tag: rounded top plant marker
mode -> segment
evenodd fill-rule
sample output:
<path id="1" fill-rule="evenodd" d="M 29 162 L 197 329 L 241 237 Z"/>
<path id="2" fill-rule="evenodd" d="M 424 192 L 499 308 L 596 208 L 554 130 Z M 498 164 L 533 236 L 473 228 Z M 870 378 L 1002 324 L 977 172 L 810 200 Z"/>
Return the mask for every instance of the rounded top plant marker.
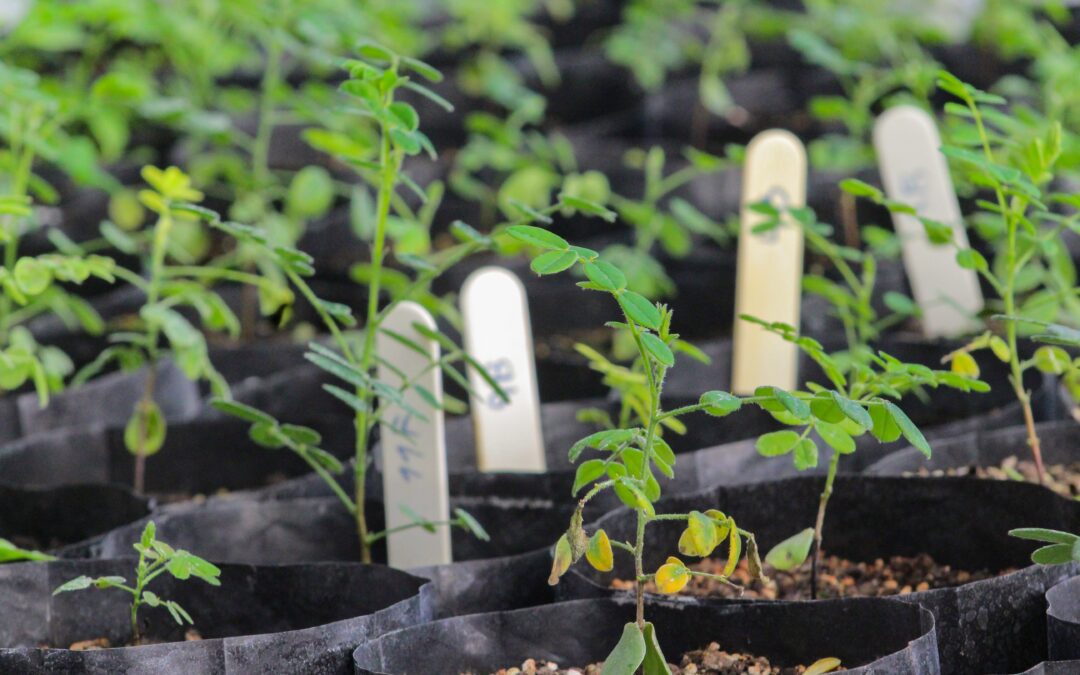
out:
<path id="1" fill-rule="evenodd" d="M 462 287 L 460 304 L 464 320 L 464 338 L 466 350 L 504 391 L 510 401 L 505 401 L 486 378 L 475 368 L 469 367 L 469 378 L 472 386 L 471 409 L 476 438 L 478 465 L 482 471 L 544 472 L 546 467 L 530 321 L 524 286 L 515 274 L 501 267 L 489 266 L 472 272 Z"/>
<path id="2" fill-rule="evenodd" d="M 933 244 L 920 217 L 951 229 L 952 241 L 961 251 L 969 247 L 960 209 L 945 157 L 939 150 L 942 144 L 936 125 L 928 113 L 914 106 L 903 105 L 889 109 L 876 120 L 873 136 L 883 183 L 888 198 L 913 206 L 919 216 L 893 211 L 894 228 L 901 242 L 904 264 L 914 297 L 921 309 L 923 331 L 928 338 L 949 337 L 970 332 L 978 328 L 975 316 L 984 306 L 976 271 L 959 267 L 954 246 Z"/>
<path id="3" fill-rule="evenodd" d="M 376 339 L 376 348 L 379 359 L 378 380 L 397 389 L 403 385 L 402 377 L 407 378 L 413 384 L 404 392 L 401 404 L 385 406 L 381 413 L 380 430 L 388 555 L 390 566 L 405 569 L 451 562 L 451 537 L 447 527 L 414 527 L 417 522 L 442 523 L 450 520 L 447 474 L 441 369 L 428 367 L 430 363 L 440 361 L 440 347 L 435 338 L 436 324 L 431 314 L 414 301 L 403 301 L 384 318 Z"/>
<path id="4" fill-rule="evenodd" d="M 801 300 L 801 281 L 803 269 L 803 235 L 801 227 L 786 220 L 790 217 L 784 212 L 781 226 L 765 232 L 755 232 L 755 228 L 766 220 L 766 216 L 754 210 L 753 205 L 767 202 L 774 207 L 786 209 L 805 206 L 806 195 L 807 163 L 804 146 L 793 134 L 784 130 L 769 130 L 756 135 L 747 148 L 743 173 L 741 225 L 738 248 L 736 282 L 736 318 L 734 327 L 732 391 L 749 395 L 759 386 L 775 386 L 790 390 L 797 386 L 797 347 L 766 331 L 761 326 L 739 319 L 744 315 L 752 315 L 768 322 L 781 322 L 798 328 Z"/>

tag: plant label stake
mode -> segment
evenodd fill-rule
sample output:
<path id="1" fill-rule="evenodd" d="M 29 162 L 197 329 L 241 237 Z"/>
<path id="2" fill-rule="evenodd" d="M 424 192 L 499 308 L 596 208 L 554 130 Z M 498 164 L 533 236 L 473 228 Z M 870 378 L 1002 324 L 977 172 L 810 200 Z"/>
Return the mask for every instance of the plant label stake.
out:
<path id="1" fill-rule="evenodd" d="M 382 413 L 380 424 L 386 530 L 393 532 L 387 536 L 388 561 L 391 566 L 405 569 L 451 562 L 451 544 L 449 528 L 440 525 L 432 532 L 418 526 L 393 533 L 394 528 L 405 527 L 419 520 L 441 523 L 450 520 L 446 458 L 444 414 L 432 406 L 419 393 L 418 388 L 424 388 L 442 405 L 441 369 L 429 365 L 440 358 L 439 343 L 417 332 L 415 324 L 436 330 L 435 321 L 427 311 L 414 302 L 402 302 L 387 315 L 381 328 L 406 338 L 427 351 L 426 360 L 408 346 L 381 331 L 377 336 L 378 376 L 380 381 L 396 388 L 401 387 L 403 376 L 414 384 L 404 394 L 404 405 L 387 405 Z"/>
<path id="2" fill-rule="evenodd" d="M 736 279 L 736 315 L 733 338 L 733 360 L 732 388 L 735 393 L 750 394 L 759 386 L 774 386 L 793 390 L 797 385 L 797 347 L 757 325 L 737 318 L 748 313 L 764 320 L 782 322 L 798 327 L 801 301 L 801 280 L 803 269 L 803 232 L 785 212 L 781 226 L 768 232 L 754 233 L 753 229 L 767 217 L 749 209 L 751 205 L 766 200 L 778 208 L 804 207 L 806 194 L 806 154 L 802 144 L 792 133 L 782 130 L 768 130 L 757 135 L 748 146 L 743 174 L 741 225 L 738 248 Z"/>
<path id="3" fill-rule="evenodd" d="M 874 141 L 885 191 L 890 198 L 912 205 L 920 216 L 952 226 L 954 239 L 962 250 L 968 248 L 967 236 L 945 157 L 940 152 L 941 140 L 934 122 L 928 113 L 915 106 L 893 107 L 881 115 L 875 123 Z M 901 242 L 904 265 L 914 297 L 921 309 L 923 331 L 928 338 L 948 337 L 969 332 L 977 327 L 974 317 L 984 306 L 976 272 L 960 267 L 955 258 L 955 248 L 950 245 L 932 245 L 920 220 L 910 214 L 892 213 L 894 227 Z"/>
<path id="4" fill-rule="evenodd" d="M 464 337 L 466 350 L 487 372 L 508 396 L 509 402 L 503 400 L 475 368 L 469 367 L 469 378 L 472 389 L 471 408 L 477 446 L 478 467 L 482 471 L 545 472 L 546 464 L 541 425 L 539 398 L 526 294 L 523 284 L 513 273 L 501 267 L 489 266 L 473 272 L 462 287 L 461 306 L 465 324 Z"/>

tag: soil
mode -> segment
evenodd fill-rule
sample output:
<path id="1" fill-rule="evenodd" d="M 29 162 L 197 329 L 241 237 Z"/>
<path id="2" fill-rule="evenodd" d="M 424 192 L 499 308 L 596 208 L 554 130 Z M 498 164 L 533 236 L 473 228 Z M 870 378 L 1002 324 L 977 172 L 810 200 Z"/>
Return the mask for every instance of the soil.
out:
<path id="1" fill-rule="evenodd" d="M 717 642 L 712 642 L 704 649 L 688 652 L 683 656 L 679 665 L 669 664 L 672 675 L 800 675 L 806 671 L 807 666 L 780 667 L 772 665 L 767 658 L 741 653 L 730 653 L 722 650 Z M 492 675 L 601 675 L 603 663 L 591 664 L 582 668 L 562 668 L 556 663 L 542 660 L 528 659 L 521 666 L 501 669 Z M 828 672 L 840 672 L 844 668 L 838 668 Z"/>
<path id="2" fill-rule="evenodd" d="M 103 637 L 78 641 L 70 644 L 67 648 L 72 651 L 87 651 L 113 648 L 110 639 Z M 131 643 L 120 645 L 120 647 L 143 646 L 157 644 L 164 644 L 170 641 L 151 638 L 147 637 L 143 637 L 136 643 Z M 190 628 L 185 632 L 184 641 L 199 641 L 203 639 L 200 633 L 195 628 Z M 38 647 L 47 649 L 53 647 L 47 644 L 43 644 Z"/>
<path id="3" fill-rule="evenodd" d="M 913 558 L 897 556 L 888 560 L 878 559 L 872 562 L 853 562 L 833 555 L 823 558 L 818 571 L 818 599 L 848 597 L 876 597 L 900 595 L 940 588 L 946 588 L 993 577 L 998 575 L 987 570 L 971 572 L 936 563 L 929 555 L 921 554 Z M 764 582 L 752 582 L 744 559 L 731 576 L 731 581 L 744 589 L 740 596 L 740 590 L 708 578 L 694 576 L 682 593 L 700 597 L 742 598 L 776 600 L 809 600 L 810 564 L 806 563 L 793 571 L 783 572 L 767 569 L 768 580 Z M 721 558 L 704 560 L 689 566 L 692 570 L 721 575 L 726 562 Z M 616 580 L 611 583 L 614 588 L 628 590 L 633 588 L 632 582 Z M 646 583 L 646 591 L 657 592 L 652 581 Z"/>
<path id="4" fill-rule="evenodd" d="M 1010 456 L 1004 460 L 997 466 L 985 467 L 972 465 L 947 469 L 929 470 L 923 467 L 918 471 L 905 474 L 907 476 L 932 477 L 955 476 L 972 477 L 995 480 L 1012 480 L 1038 483 L 1037 471 L 1033 460 Z M 1045 486 L 1057 493 L 1072 499 L 1080 499 L 1080 463 L 1045 465 Z"/>

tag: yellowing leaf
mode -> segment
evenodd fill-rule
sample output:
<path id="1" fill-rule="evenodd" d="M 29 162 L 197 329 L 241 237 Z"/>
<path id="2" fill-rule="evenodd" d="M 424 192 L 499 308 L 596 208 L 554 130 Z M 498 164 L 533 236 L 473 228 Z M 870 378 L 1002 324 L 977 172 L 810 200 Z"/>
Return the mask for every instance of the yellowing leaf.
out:
<path id="1" fill-rule="evenodd" d="M 1008 362 L 1011 356 L 1011 352 L 1006 342 L 1000 336 L 992 336 L 989 341 L 989 346 L 991 350 L 998 359 L 1003 362 Z"/>
<path id="2" fill-rule="evenodd" d="M 599 529 L 591 538 L 586 553 L 586 557 L 589 563 L 596 569 L 602 572 L 607 572 L 613 570 L 613 552 L 609 537 L 603 529 Z"/>
<path id="3" fill-rule="evenodd" d="M 840 659 L 833 657 L 827 657 L 818 660 L 812 664 L 804 671 L 804 675 L 822 675 L 833 671 L 840 667 L 841 663 Z"/>
<path id="4" fill-rule="evenodd" d="M 655 576 L 656 586 L 661 593 L 668 594 L 675 594 L 682 590 L 687 584 L 690 578 L 690 572 L 680 560 L 673 557 L 669 557 L 667 562 L 658 569 Z"/>
<path id="5" fill-rule="evenodd" d="M 737 528 L 733 521 L 729 531 L 728 542 L 729 546 L 728 559 L 723 572 L 724 577 L 729 577 L 734 572 L 739 560 L 741 556 L 741 540 Z"/>
<path id="6" fill-rule="evenodd" d="M 548 580 L 549 585 L 557 585 L 561 576 L 566 573 L 572 563 L 573 557 L 568 537 L 564 534 L 560 538 L 556 544 L 551 573 Z"/>
<path id="7" fill-rule="evenodd" d="M 689 535 L 689 542 L 692 552 L 680 551 L 688 555 L 694 555 L 698 557 L 704 557 L 710 554 L 718 543 L 716 527 L 711 518 L 699 511 L 693 511 L 689 514 L 687 531 Z"/>
<path id="8" fill-rule="evenodd" d="M 951 371 L 966 378 L 975 379 L 979 377 L 980 371 L 979 367 L 975 359 L 967 352 L 960 351 L 952 354 L 951 367 Z"/>

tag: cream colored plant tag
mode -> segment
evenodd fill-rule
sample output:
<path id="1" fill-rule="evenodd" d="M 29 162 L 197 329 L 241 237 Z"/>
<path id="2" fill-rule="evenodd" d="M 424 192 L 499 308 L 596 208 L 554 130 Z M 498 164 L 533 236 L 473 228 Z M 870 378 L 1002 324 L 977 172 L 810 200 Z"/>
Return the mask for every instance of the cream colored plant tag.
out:
<path id="1" fill-rule="evenodd" d="M 960 209 L 945 158 L 940 151 L 942 143 L 935 124 L 929 114 L 917 107 L 904 105 L 889 109 L 877 119 L 874 130 L 874 141 L 884 188 L 890 198 L 912 205 L 921 216 L 952 226 L 955 241 L 962 248 L 969 247 Z M 975 317 L 984 305 L 976 271 L 961 268 L 956 261 L 956 247 L 931 244 L 921 223 L 913 215 L 893 213 L 893 224 L 902 245 L 903 261 L 914 298 L 921 310 L 923 331 L 928 338 L 951 337 L 969 332 L 979 327 Z"/>
<path id="2" fill-rule="evenodd" d="M 391 530 L 414 522 L 417 516 L 433 522 L 449 520 L 449 507 L 444 415 L 442 411 L 432 408 L 414 387 L 404 394 L 403 401 L 411 410 L 394 403 L 385 407 L 380 425 L 386 528 Z M 441 369 L 426 367 L 441 354 L 438 343 L 418 333 L 413 325 L 418 324 L 436 330 L 435 320 L 424 308 L 414 302 L 402 302 L 385 318 L 382 327 L 422 347 L 427 353 L 427 358 L 381 331 L 376 338 L 380 363 L 378 369 L 379 380 L 396 388 L 402 385 L 402 376 L 412 379 L 415 385 L 424 388 L 440 401 L 443 395 Z M 404 569 L 451 562 L 451 540 L 448 526 L 439 526 L 433 534 L 419 527 L 388 535 L 388 561 L 391 566 Z"/>
<path id="3" fill-rule="evenodd" d="M 477 447 L 478 466 L 481 471 L 528 472 L 545 472 L 546 466 L 540 415 L 539 398 L 527 301 L 525 289 L 518 277 L 504 268 L 491 266 L 478 269 L 469 276 L 462 288 L 460 301 L 464 322 L 465 348 L 508 396 L 509 402 L 504 401 L 474 367 L 469 369 L 469 379 L 472 387 L 471 408 Z"/>
<path id="4" fill-rule="evenodd" d="M 797 347 L 758 326 L 737 318 L 747 314 L 769 321 L 778 321 L 799 327 L 803 262 L 803 233 L 801 227 L 786 216 L 783 225 L 768 232 L 755 233 L 751 230 L 766 218 L 748 207 L 765 199 L 780 209 L 805 206 L 807 172 L 805 148 L 794 135 L 784 130 L 770 130 L 758 134 L 747 147 L 745 164 L 743 172 L 741 226 L 738 248 L 736 280 L 736 315 L 733 338 L 732 391 L 742 394 L 752 393 L 756 387 L 765 385 L 793 389 L 797 386 Z"/>

